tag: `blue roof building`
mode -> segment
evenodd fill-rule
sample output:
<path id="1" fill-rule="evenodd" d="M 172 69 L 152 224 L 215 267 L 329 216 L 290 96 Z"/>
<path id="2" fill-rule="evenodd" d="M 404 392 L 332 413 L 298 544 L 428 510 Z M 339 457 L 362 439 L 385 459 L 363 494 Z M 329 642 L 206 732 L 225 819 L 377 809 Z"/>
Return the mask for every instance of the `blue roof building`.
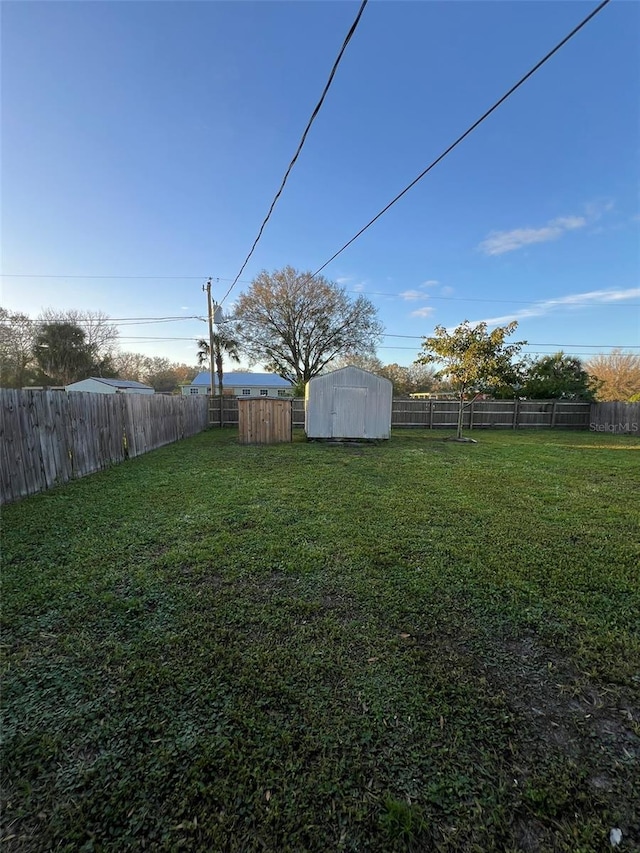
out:
<path id="1" fill-rule="evenodd" d="M 225 394 L 238 397 L 256 396 L 279 397 L 293 396 L 293 387 L 291 383 L 272 373 L 264 373 L 242 372 L 237 371 L 223 374 L 223 390 Z M 211 380 L 209 370 L 197 375 L 190 385 L 181 385 L 183 395 L 211 394 Z M 217 374 L 214 378 L 214 389 L 217 394 L 218 380 Z"/>

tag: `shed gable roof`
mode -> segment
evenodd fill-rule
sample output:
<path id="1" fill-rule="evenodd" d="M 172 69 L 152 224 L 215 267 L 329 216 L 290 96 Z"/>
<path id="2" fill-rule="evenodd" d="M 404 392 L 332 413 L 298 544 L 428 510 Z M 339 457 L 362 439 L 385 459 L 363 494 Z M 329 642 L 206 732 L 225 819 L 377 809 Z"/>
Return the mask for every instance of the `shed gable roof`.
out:
<path id="1" fill-rule="evenodd" d="M 355 380 L 358 376 L 366 379 L 369 384 L 372 379 L 381 384 L 387 383 L 392 386 L 391 380 L 365 369 L 350 365 L 326 373 L 320 374 L 309 381 L 310 384 L 320 381 L 330 382 L 332 376 L 342 375 L 351 377 Z"/>

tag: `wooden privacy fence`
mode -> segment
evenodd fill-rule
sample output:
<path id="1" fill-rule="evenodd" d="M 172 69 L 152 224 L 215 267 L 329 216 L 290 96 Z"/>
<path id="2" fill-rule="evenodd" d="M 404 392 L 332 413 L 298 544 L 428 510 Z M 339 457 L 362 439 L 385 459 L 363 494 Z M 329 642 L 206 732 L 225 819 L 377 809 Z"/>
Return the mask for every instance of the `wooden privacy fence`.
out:
<path id="1" fill-rule="evenodd" d="M 0 502 L 4 503 L 48 489 L 57 484 L 88 475 L 130 457 L 138 456 L 161 446 L 195 434 L 208 427 L 208 399 L 204 397 L 188 397 L 130 394 L 103 394 L 55 391 L 37 391 L 0 389 Z"/>
<path id="2" fill-rule="evenodd" d="M 465 405 L 463 416 L 463 429 L 505 428 L 509 429 L 526 428 L 553 428 L 588 429 L 591 404 L 580 402 L 500 400 L 480 400 Z M 392 427 L 456 428 L 459 406 L 456 400 L 417 400 L 396 398 L 393 402 Z"/>
<path id="3" fill-rule="evenodd" d="M 589 429 L 592 404 L 587 403 L 555 401 L 478 401 L 464 410 L 464 429 L 495 428 L 550 428 Z M 457 425 L 458 403 L 454 400 L 417 400 L 394 397 L 392 411 L 392 427 L 401 428 L 454 429 Z M 238 425 L 238 399 L 231 397 L 223 397 L 223 421 L 226 426 Z M 296 397 L 292 402 L 292 424 L 294 428 L 304 428 L 304 400 Z M 220 396 L 211 399 L 211 423 L 219 424 L 220 406 Z"/>
<path id="4" fill-rule="evenodd" d="M 602 402 L 591 406 L 589 429 L 596 432 L 605 432 L 619 434 L 634 434 L 640 436 L 640 402 L 634 403 L 612 402 Z"/>
<path id="5" fill-rule="evenodd" d="M 223 426 L 239 426 L 239 403 L 241 399 L 229 395 L 222 398 L 223 404 Z M 266 398 L 267 399 L 285 399 L 291 403 L 291 423 L 293 428 L 304 428 L 305 422 L 304 398 L 272 398 Z M 211 425 L 216 426 L 220 424 L 220 396 L 208 398 L 210 402 L 209 413 L 209 421 Z"/>

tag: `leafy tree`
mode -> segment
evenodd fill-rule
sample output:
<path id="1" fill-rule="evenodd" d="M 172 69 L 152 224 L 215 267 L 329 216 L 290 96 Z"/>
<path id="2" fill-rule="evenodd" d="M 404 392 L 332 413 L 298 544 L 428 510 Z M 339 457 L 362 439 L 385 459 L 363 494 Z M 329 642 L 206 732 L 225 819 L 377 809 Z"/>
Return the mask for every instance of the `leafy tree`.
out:
<path id="1" fill-rule="evenodd" d="M 433 367 L 415 363 L 407 367 L 393 363 L 382 367 L 381 374 L 392 381 L 394 388 L 394 395 L 399 396 L 407 396 L 413 393 L 431 391 L 436 384 L 435 371 Z"/>
<path id="2" fill-rule="evenodd" d="M 94 347 L 88 344 L 84 330 L 73 323 L 50 323 L 41 326 L 36 334 L 33 351 L 37 363 L 46 381 L 52 384 L 65 385 L 89 377 L 97 365 L 98 358 Z"/>
<path id="3" fill-rule="evenodd" d="M 334 370 L 349 366 L 357 367 L 375 374 L 382 375 L 383 365 L 379 358 L 375 355 L 371 355 L 354 353 L 350 355 L 340 356 L 329 364 L 327 369 Z"/>
<path id="4" fill-rule="evenodd" d="M 410 372 L 408 367 L 394 363 L 387 365 L 383 366 L 380 374 L 391 381 L 393 384 L 393 392 L 395 396 L 408 396 L 411 387 Z"/>
<path id="5" fill-rule="evenodd" d="M 50 324 L 71 324 L 79 327 L 84 331 L 86 344 L 91 347 L 98 362 L 107 362 L 115 353 L 119 333 L 117 328 L 104 312 L 88 310 L 82 311 L 75 309 L 60 311 L 49 308 L 41 312 L 36 321 L 39 326 Z"/>
<path id="6" fill-rule="evenodd" d="M 526 378 L 519 391 L 521 395 L 530 399 L 572 399 L 593 400 L 593 393 L 590 387 L 591 380 L 580 359 L 560 351 L 556 354 L 544 356 L 532 362 L 528 367 L 526 373 Z"/>
<path id="7" fill-rule="evenodd" d="M 153 387 L 158 393 L 178 393 L 180 384 L 189 384 L 197 373 L 197 369 L 184 364 L 175 363 L 163 357 L 147 357 L 144 371 L 142 375 L 142 380 Z"/>
<path id="8" fill-rule="evenodd" d="M 134 381 L 144 381 L 149 367 L 149 358 L 141 353 L 122 351 L 116 351 L 112 359 L 114 368 L 119 378 Z"/>
<path id="9" fill-rule="evenodd" d="M 184 364 L 172 362 L 168 358 L 146 356 L 140 353 L 130 352 L 116 352 L 113 357 L 114 365 L 120 378 L 143 382 L 152 386 L 157 391 L 163 393 L 178 393 L 180 384 L 189 384 L 198 373 L 198 369 Z"/>
<path id="10" fill-rule="evenodd" d="M 521 364 L 513 362 L 525 342 L 505 343 L 506 338 L 514 332 L 518 325 L 516 321 L 489 331 L 486 323 L 471 324 L 466 320 L 450 333 L 444 326 L 436 326 L 433 336 L 425 337 L 422 344 L 423 354 L 416 359 L 417 364 L 427 365 L 436 364 L 442 365 L 434 377 L 446 380 L 458 395 L 459 407 L 456 438 L 461 440 L 465 398 L 476 395 L 492 385 L 508 385 L 516 381 Z"/>
<path id="11" fill-rule="evenodd" d="M 436 370 L 433 366 L 414 363 L 408 366 L 409 374 L 409 384 L 408 393 L 428 392 L 436 390 L 440 385 L 436 377 Z"/>
<path id="12" fill-rule="evenodd" d="M 223 330 L 212 334 L 212 340 L 214 351 L 214 359 L 215 369 L 218 380 L 219 395 L 223 396 L 223 387 L 224 371 L 223 360 L 224 356 L 228 356 L 233 362 L 240 363 L 239 349 L 240 345 L 238 340 L 229 332 Z M 197 354 L 198 364 L 203 367 L 208 361 L 210 364 L 210 344 L 202 338 L 198 343 L 199 350 Z M 212 384 L 212 394 L 214 393 L 213 382 Z"/>
<path id="13" fill-rule="evenodd" d="M 223 384 L 224 375 L 223 366 L 223 356 L 226 355 L 239 364 L 239 342 L 227 331 L 213 332 L 211 340 L 214 350 L 214 359 L 210 359 L 210 344 L 203 339 L 199 340 L 198 363 L 203 366 L 207 361 L 214 362 L 218 381 L 219 397 L 220 395 L 219 426 L 223 426 L 224 415 L 222 398 L 224 393 Z M 214 395 L 214 388 L 213 375 L 211 375 L 211 394 Z"/>
<path id="14" fill-rule="evenodd" d="M 263 271 L 256 278 L 248 291 L 239 297 L 235 313 L 236 326 L 243 349 L 253 361 L 266 361 L 268 369 L 294 383 L 305 383 L 318 374 L 335 358 L 352 354 L 375 354 L 375 346 L 382 334 L 382 326 L 378 321 L 375 307 L 366 297 L 360 296 L 354 301 L 350 300 L 344 289 L 320 276 L 310 280 L 310 274 L 297 271 L 289 266 L 272 273 Z"/>
<path id="15" fill-rule="evenodd" d="M 640 355 L 615 348 L 608 354 L 599 354 L 590 359 L 585 366 L 587 371 L 592 377 L 592 385 L 597 401 L 631 401 L 640 395 Z"/>
<path id="16" fill-rule="evenodd" d="M 36 331 L 32 319 L 26 315 L 18 312 L 14 313 L 0 307 L 0 382 L 3 387 L 24 387 L 33 377 L 33 369 L 34 365 L 33 348 Z"/>

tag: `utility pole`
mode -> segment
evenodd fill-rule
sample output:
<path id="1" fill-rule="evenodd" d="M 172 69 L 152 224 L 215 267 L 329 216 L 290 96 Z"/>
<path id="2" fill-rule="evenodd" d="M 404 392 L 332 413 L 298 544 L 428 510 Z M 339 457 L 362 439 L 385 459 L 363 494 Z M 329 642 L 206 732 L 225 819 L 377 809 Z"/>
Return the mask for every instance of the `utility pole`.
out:
<path id="1" fill-rule="evenodd" d="M 213 336 L 214 332 L 213 328 L 214 318 L 211 290 L 212 280 L 210 276 L 205 285 L 202 286 L 202 290 L 207 292 L 208 321 L 209 335 L 210 360 L 211 397 L 213 401 L 215 387 L 214 382 L 214 355 Z M 220 402 L 220 426 L 222 426 L 223 413 L 222 410 L 222 396 Z"/>

